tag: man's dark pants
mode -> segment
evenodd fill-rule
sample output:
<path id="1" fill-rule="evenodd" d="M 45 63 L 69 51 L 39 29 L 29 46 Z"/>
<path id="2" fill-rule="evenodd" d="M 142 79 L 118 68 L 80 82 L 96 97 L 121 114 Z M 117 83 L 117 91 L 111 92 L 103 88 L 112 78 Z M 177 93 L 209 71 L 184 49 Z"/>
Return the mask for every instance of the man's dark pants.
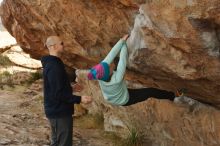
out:
<path id="1" fill-rule="evenodd" d="M 73 125 L 73 117 L 71 116 L 66 116 L 68 117 L 56 118 L 49 118 L 49 120 L 51 128 L 51 146 L 72 146 L 72 141 Z"/>

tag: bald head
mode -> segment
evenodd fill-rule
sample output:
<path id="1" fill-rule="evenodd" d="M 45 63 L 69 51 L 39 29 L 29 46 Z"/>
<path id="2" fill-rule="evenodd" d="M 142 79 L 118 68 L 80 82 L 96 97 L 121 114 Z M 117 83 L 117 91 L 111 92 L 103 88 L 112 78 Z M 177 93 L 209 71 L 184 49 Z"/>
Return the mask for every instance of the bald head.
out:
<path id="1" fill-rule="evenodd" d="M 58 44 L 61 44 L 62 43 L 61 39 L 57 36 L 49 36 L 47 39 L 45 44 L 48 49 L 50 46 L 53 46 Z"/>
<path id="2" fill-rule="evenodd" d="M 49 36 L 47 39 L 45 44 L 46 46 L 49 50 L 50 55 L 59 56 L 63 53 L 64 49 L 64 45 L 61 39 L 57 36 Z"/>

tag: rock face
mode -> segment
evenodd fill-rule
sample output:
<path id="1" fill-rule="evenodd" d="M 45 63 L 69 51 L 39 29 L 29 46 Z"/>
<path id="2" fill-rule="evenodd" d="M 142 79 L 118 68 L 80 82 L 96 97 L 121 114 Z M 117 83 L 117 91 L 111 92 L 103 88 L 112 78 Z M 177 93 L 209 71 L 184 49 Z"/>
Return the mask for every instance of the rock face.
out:
<path id="1" fill-rule="evenodd" d="M 45 1 L 41 0 L 33 1 L 22 0 L 18 1 L 10 0 L 4 0 L 2 6 L 3 11 L 2 16 L 3 23 L 7 29 L 16 39 L 20 46 L 34 58 L 39 58 L 48 52 L 43 46 L 46 38 L 50 35 L 59 35 L 64 39 L 66 50 L 62 58 L 68 66 L 78 68 L 88 68 L 102 60 L 116 41 L 125 33 L 131 31 L 131 36 L 128 42 L 130 55 L 129 60 L 129 68 L 135 75 L 128 75 L 128 80 L 136 81 L 145 85 L 170 90 L 176 90 L 177 88 L 186 87 L 189 91 L 189 95 L 195 98 L 218 106 L 220 102 L 220 94 L 218 94 L 220 88 L 220 84 L 219 37 L 219 29 L 220 17 L 219 13 L 220 2 L 217 0 L 210 1 L 206 0 L 199 1 L 193 0 L 165 0 L 153 1 L 131 0 L 95 1 L 91 1 L 65 0 Z"/>
<path id="2" fill-rule="evenodd" d="M 134 43 L 136 40 L 132 38 L 130 48 L 134 52 L 130 57 L 130 64 L 131 68 L 140 72 L 153 79 L 154 84 L 160 88 L 173 89 L 183 86 L 187 87 L 191 96 L 201 100 L 215 104 L 219 104 L 219 98 L 218 94 L 219 90 L 219 73 L 220 69 L 219 67 L 220 63 L 219 58 L 219 16 L 218 11 L 220 8 L 220 1 L 202 1 L 185 1 L 187 0 L 180 1 L 176 0 L 172 1 L 166 0 L 156 1 L 148 2 L 140 7 L 140 13 L 136 18 L 132 35 L 136 38 L 139 36 L 139 43 Z"/>
<path id="3" fill-rule="evenodd" d="M 107 54 L 110 48 L 122 34 L 127 33 L 129 28 L 132 28 L 133 19 L 132 16 L 137 8 L 132 5 L 130 6 L 127 2 L 128 7 L 117 1 L 81 1 L 77 0 L 73 1 L 67 0 L 46 1 L 42 0 L 32 1 L 21 0 L 21 1 L 5 0 L 2 5 L 4 11 L 2 17 L 3 23 L 10 33 L 16 38 L 18 42 L 24 50 L 32 55 L 33 57 L 38 58 L 47 53 L 47 49 L 43 48 L 46 38 L 50 35 L 59 35 L 64 40 L 66 49 L 65 57 L 63 58 L 68 65 L 74 67 L 88 67 L 87 63 L 93 64 L 96 63 Z M 109 49 L 102 49 L 107 48 Z"/>
<path id="4" fill-rule="evenodd" d="M 92 113 L 102 113 L 104 116 L 104 126 L 106 131 L 114 131 L 121 136 L 126 137 L 131 131 L 127 129 L 135 129 L 134 131 L 138 133 L 138 135 L 142 135 L 143 145 L 156 146 L 220 146 L 220 119 L 218 118 L 220 115 L 220 111 L 214 108 L 204 104 L 197 102 L 192 105 L 182 104 L 177 104 L 167 100 L 159 100 L 151 98 L 146 101 L 128 107 L 112 106 L 104 101 L 99 87 L 98 82 L 86 80 L 86 70 L 81 70 L 77 72 L 77 80 L 84 88 L 81 94 L 85 94 L 93 96 L 94 100 L 92 106 L 89 106 L 89 111 Z"/>
<path id="5" fill-rule="evenodd" d="M 220 62 L 219 58 L 220 38 L 220 0 L 214 0 L 170 0 L 114 0 L 110 1 L 60 0 L 49 1 L 39 0 L 32 1 L 26 0 L 4 0 L 2 6 L 2 20 L 4 25 L 7 29 L 16 39 L 22 48 L 34 58 L 39 58 L 48 52 L 43 46 L 46 38 L 50 35 L 60 35 L 64 41 L 66 50 L 62 58 L 67 66 L 74 68 L 88 68 L 102 60 L 111 48 L 124 33 L 131 32 L 131 35 L 127 43 L 129 48 L 129 58 L 128 69 L 126 79 L 135 83 L 139 83 L 144 86 L 153 87 L 174 91 L 178 88 L 184 87 L 188 89 L 189 96 L 200 101 L 206 102 L 218 107 L 220 106 Z M 117 113 L 118 108 L 110 106 L 111 116 L 115 124 L 123 125 L 116 115 L 124 115 L 123 121 L 129 121 L 126 113 L 136 114 L 133 119 L 142 126 L 146 124 L 151 138 L 159 138 L 155 144 L 174 145 L 219 145 L 219 120 L 216 118 L 219 113 L 217 110 L 207 107 L 200 108 L 201 112 L 194 111 L 189 107 L 180 107 L 168 102 L 161 102 L 156 100 L 152 100 L 127 109 L 119 109 L 121 113 Z M 100 97 L 97 102 L 102 103 L 101 92 L 95 96 Z M 200 129 L 199 135 L 196 129 Z M 208 126 L 212 127 L 209 132 Z M 109 107 L 105 103 L 104 107 Z M 103 103 L 98 105 L 102 107 Z M 179 137 L 178 141 L 175 137 Z"/>

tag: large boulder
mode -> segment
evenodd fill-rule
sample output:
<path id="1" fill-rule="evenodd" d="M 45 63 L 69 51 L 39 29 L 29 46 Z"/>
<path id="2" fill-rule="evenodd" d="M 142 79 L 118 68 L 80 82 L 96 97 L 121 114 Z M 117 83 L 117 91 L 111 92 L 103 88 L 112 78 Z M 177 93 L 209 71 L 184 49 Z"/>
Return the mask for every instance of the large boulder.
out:
<path id="1" fill-rule="evenodd" d="M 219 36 L 219 25 L 220 21 L 219 14 L 219 8 L 220 2 L 217 0 L 210 1 L 206 0 L 201 1 L 191 0 L 164 0 L 154 1 L 132 0 L 94 1 L 77 1 L 63 0 L 47 1 L 39 0 L 35 1 L 21 0 L 17 1 L 11 0 L 4 0 L 2 6 L 3 11 L 2 16 L 3 23 L 9 32 L 14 36 L 21 47 L 33 57 L 38 59 L 49 52 L 44 47 L 45 39 L 50 35 L 59 35 L 64 40 L 66 50 L 63 56 L 64 63 L 73 68 L 88 68 L 102 60 L 110 49 L 123 34 L 131 32 L 131 36 L 128 43 L 130 56 L 129 59 L 129 67 L 133 76 L 129 74 L 127 79 L 142 83 L 146 86 L 152 86 L 169 90 L 175 90 L 182 87 L 188 88 L 189 95 L 196 99 L 218 106 L 220 99 L 219 89 L 220 85 Z"/>
<path id="2" fill-rule="evenodd" d="M 94 101 L 91 105 L 85 106 L 91 114 L 102 114 L 104 117 L 104 127 L 106 131 L 115 132 L 119 135 L 124 138 L 129 138 L 129 136 L 133 131 L 133 134 L 137 134 L 139 141 L 143 141 L 143 145 L 156 146 L 218 146 L 220 143 L 220 119 L 218 118 L 220 115 L 220 111 L 208 105 L 195 101 L 191 104 L 185 104 L 175 103 L 166 99 L 160 100 L 154 98 L 150 98 L 143 102 L 132 105 L 127 107 L 119 106 L 115 106 L 111 105 L 105 101 L 102 95 L 99 85 L 97 81 L 90 81 L 86 80 L 87 70 L 81 70 L 77 72 L 77 79 L 78 83 L 82 85 L 85 89 L 79 94 L 84 95 L 89 95 L 93 97 Z M 129 87 L 134 88 L 138 88 L 142 85 L 128 82 Z"/>
<path id="3" fill-rule="evenodd" d="M 44 42 L 49 35 L 59 35 L 65 43 L 66 52 L 64 53 L 63 58 L 68 65 L 74 67 L 88 67 L 88 64 L 92 64 L 96 63 L 105 56 L 113 44 L 119 39 L 122 34 L 127 33 L 129 28 L 132 28 L 134 14 L 135 10 L 137 13 L 137 8 L 132 6 L 126 6 L 117 1 L 77 1 L 64 0 L 46 1 L 42 0 L 32 1 L 23 0 L 19 1 L 9 0 L 4 0 L 2 6 L 4 11 L 2 17 L 3 23 L 7 29 L 16 39 L 23 49 L 34 57 L 39 59 L 43 55 L 47 54 L 47 49 L 44 48 Z"/>
<path id="4" fill-rule="evenodd" d="M 219 58 L 220 38 L 220 0 L 186 0 L 127 0 L 97 1 L 93 0 L 89 1 L 69 0 L 36 0 L 32 1 L 28 0 L 4 0 L 2 4 L 3 11 L 1 15 L 3 23 L 7 29 L 16 39 L 19 45 L 28 53 L 33 57 L 38 59 L 49 52 L 44 47 L 44 42 L 49 35 L 59 35 L 65 43 L 65 52 L 62 57 L 65 64 L 71 68 L 78 68 L 82 69 L 89 68 L 100 61 L 105 57 L 112 47 L 122 35 L 129 32 L 131 35 L 127 43 L 129 48 L 129 59 L 126 80 L 134 84 L 138 83 L 146 87 L 154 87 L 172 91 L 184 87 L 188 89 L 188 95 L 197 100 L 219 107 L 220 105 L 220 62 Z M 218 119 L 219 111 L 206 105 L 198 108 L 177 105 L 167 101 L 150 100 L 128 108 L 113 107 L 103 103 L 102 99 L 101 92 L 95 92 L 94 97 L 99 97 L 98 103 L 99 107 L 105 107 L 110 111 L 109 115 L 105 112 L 105 119 L 109 119 L 105 124 L 107 129 L 112 129 L 108 121 L 123 126 L 124 121 L 128 121 L 134 117 L 133 120 L 150 134 L 147 137 L 154 141 L 156 145 L 215 145 L 219 145 L 219 121 Z M 98 86 L 94 85 L 97 89 L 91 91 L 99 91 Z M 117 118 L 119 114 L 122 117 Z"/>

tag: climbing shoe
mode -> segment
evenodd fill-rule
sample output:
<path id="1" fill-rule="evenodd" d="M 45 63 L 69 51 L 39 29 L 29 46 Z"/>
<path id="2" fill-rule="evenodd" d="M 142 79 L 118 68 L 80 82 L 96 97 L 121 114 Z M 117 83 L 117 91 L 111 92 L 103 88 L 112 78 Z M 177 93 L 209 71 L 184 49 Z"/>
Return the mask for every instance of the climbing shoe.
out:
<path id="1" fill-rule="evenodd" d="M 178 89 L 175 94 L 177 96 L 175 97 L 185 96 L 187 92 L 187 89 L 185 88 L 180 88 L 182 89 Z"/>

